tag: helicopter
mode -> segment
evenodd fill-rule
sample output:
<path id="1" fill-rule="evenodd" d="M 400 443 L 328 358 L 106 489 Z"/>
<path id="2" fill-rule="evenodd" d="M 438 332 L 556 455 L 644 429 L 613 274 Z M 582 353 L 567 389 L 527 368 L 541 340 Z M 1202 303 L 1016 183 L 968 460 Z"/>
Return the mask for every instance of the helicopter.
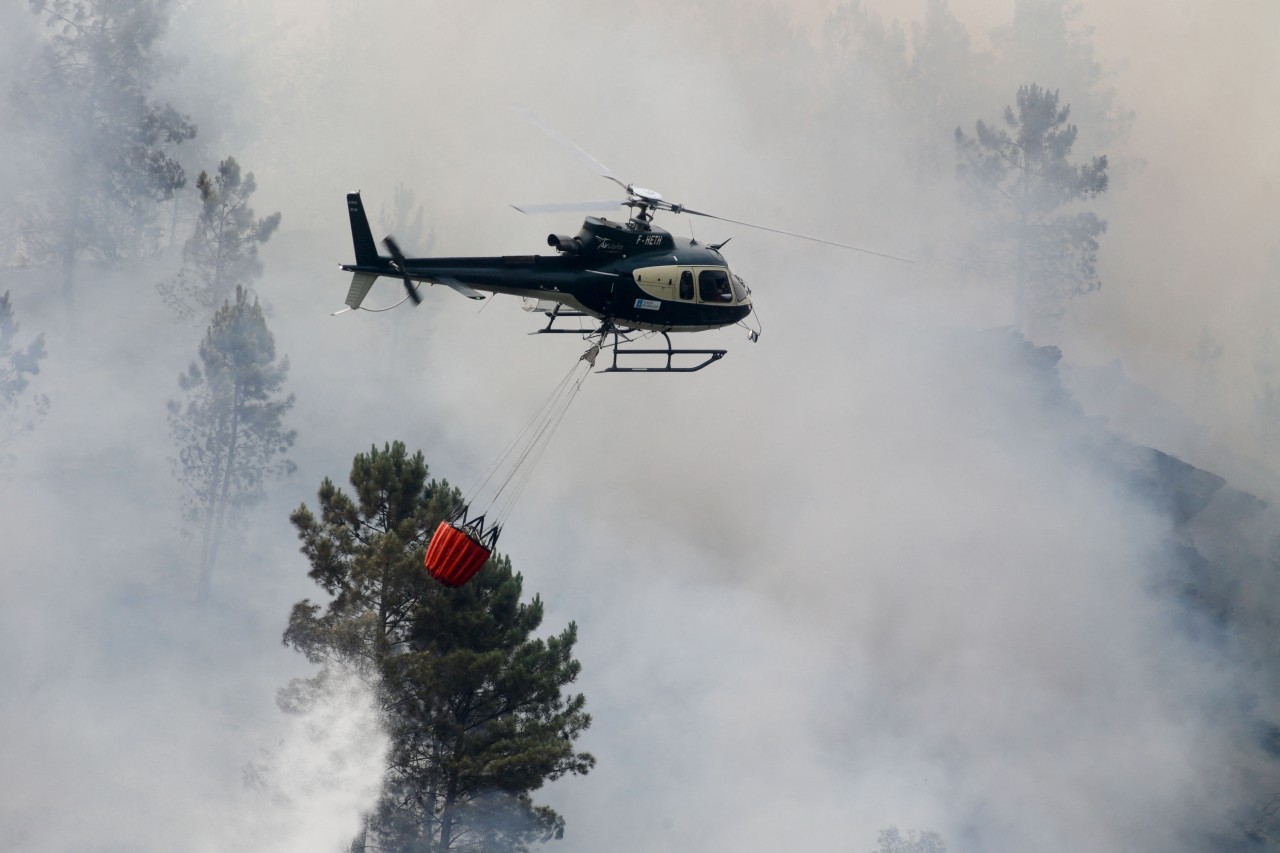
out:
<path id="1" fill-rule="evenodd" d="M 611 336 L 612 364 L 600 372 L 694 372 L 720 359 L 728 350 L 674 348 L 668 333 L 705 331 L 742 323 L 753 313 L 751 290 L 730 267 L 720 250 L 728 241 L 704 245 L 693 238 L 679 238 L 652 222 L 657 211 L 700 216 L 903 261 L 907 259 L 850 245 L 705 213 L 664 199 L 659 192 L 622 181 L 606 170 L 603 176 L 617 183 L 626 193 L 622 201 L 514 206 L 521 213 L 562 211 L 582 207 L 626 207 L 632 211 L 625 223 L 587 215 L 577 235 L 550 234 L 546 239 L 557 255 L 407 258 L 391 235 L 382 240 L 389 254 L 378 253 L 359 191 L 347 194 L 347 201 L 356 261 L 340 268 L 354 274 L 345 302 L 350 310 L 359 309 L 378 277 L 400 277 L 413 304 L 422 302 L 416 282 L 444 285 L 471 299 L 485 299 L 481 291 L 525 297 L 527 309 L 544 313 L 549 321 L 538 333 L 569 333 L 597 339 L 596 354 Z M 666 348 L 641 349 L 628 345 L 644 332 L 662 334 Z M 556 327 L 558 321 L 585 317 L 600 324 L 593 329 Z M 759 329 L 748 330 L 751 341 L 759 340 Z"/>

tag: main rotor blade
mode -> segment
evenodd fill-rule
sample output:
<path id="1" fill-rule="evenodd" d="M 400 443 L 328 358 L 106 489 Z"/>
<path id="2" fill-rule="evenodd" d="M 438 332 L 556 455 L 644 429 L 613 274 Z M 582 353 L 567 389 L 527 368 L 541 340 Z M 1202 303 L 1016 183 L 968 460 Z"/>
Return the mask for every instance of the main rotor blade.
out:
<path id="1" fill-rule="evenodd" d="M 913 264 L 913 260 L 895 255 L 800 233 L 787 231 L 757 224 L 728 218 L 694 210 L 686 207 L 680 207 L 677 211 L 761 230 L 852 250 L 864 253 Z"/>
<path id="2" fill-rule="evenodd" d="M 525 118 L 549 136 L 567 148 L 586 163 L 601 176 L 616 183 L 625 189 L 628 185 L 621 180 L 605 165 L 580 146 L 551 127 L 526 108 L 516 105 L 512 107 Z"/>
<path id="3" fill-rule="evenodd" d="M 395 268 L 400 272 L 409 297 L 415 306 L 421 304 L 421 298 L 407 273 L 405 257 L 394 239 L 389 235 L 382 240 L 391 254 Z"/>
<path id="4" fill-rule="evenodd" d="M 625 202 L 614 199 L 612 200 L 586 201 L 573 201 L 569 202 L 510 205 L 514 209 L 525 214 L 566 213 L 587 213 L 610 210 L 623 206 Z"/>

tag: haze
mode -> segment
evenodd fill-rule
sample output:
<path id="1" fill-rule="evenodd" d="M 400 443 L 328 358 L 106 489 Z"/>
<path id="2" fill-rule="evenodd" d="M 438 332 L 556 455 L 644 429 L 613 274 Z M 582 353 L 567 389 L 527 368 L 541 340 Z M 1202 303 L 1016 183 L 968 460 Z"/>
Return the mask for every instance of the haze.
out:
<path id="1" fill-rule="evenodd" d="M 590 377 L 503 534 L 501 548 L 547 605 L 546 632 L 576 620 L 596 770 L 536 792 L 568 821 L 557 850 L 872 850 L 884 826 L 936 830 L 953 851 L 1199 850 L 1239 829 L 1240 811 L 1280 790 L 1273 761 L 1244 746 L 1252 720 L 1273 718 L 1278 696 L 1239 638 L 1200 634 L 1161 583 L 1169 518 L 1069 452 L 1077 426 L 1026 393 L 1028 369 L 1004 331 L 1014 318 L 1007 286 L 958 274 L 953 263 L 966 234 L 948 160 L 923 181 L 906 154 L 950 153 L 952 129 L 998 119 L 1023 82 L 1060 88 L 1082 130 L 1074 159 L 1108 153 L 1115 179 L 1096 209 L 1109 222 L 1099 255 L 1103 289 L 1071 301 L 1060 326 L 1032 330 L 1033 343 L 1061 348 L 1064 376 L 1088 415 L 1273 501 L 1279 449 L 1260 438 L 1255 405 L 1266 334 L 1276 332 L 1280 8 L 1270 2 L 1085 3 L 1072 26 L 1104 73 L 1092 92 L 1052 78 L 1051 45 L 1021 45 L 1046 65 L 996 64 L 985 82 L 925 113 L 895 110 L 897 90 L 864 67 L 841 71 L 824 46 L 835 2 L 385 3 L 173 2 L 162 51 L 174 65 L 153 91 L 193 117 L 200 134 L 178 153 L 191 177 L 231 154 L 258 179 L 254 210 L 284 215 L 257 286 L 280 352 L 289 356 L 298 473 L 275 486 L 220 564 L 208 602 L 194 596 L 192 546 L 180 536 L 165 407 L 204 330 L 175 321 L 154 288 L 181 260 L 177 249 L 128 271 L 83 268 L 75 320 L 66 317 L 55 272 L 0 262 L 24 336 L 45 332 L 50 354 L 31 386 L 51 399 L 49 418 L 5 450 L 0 619 L 0 847 L 9 850 L 344 850 L 377 792 L 383 743 L 364 687 L 342 681 L 309 719 L 280 713 L 275 690 L 313 668 L 279 641 L 294 601 L 319 598 L 287 517 L 327 476 L 344 483 L 355 453 L 397 438 L 424 452 L 434 475 L 465 486 L 491 461 L 584 348 L 573 336 L 529 336 L 539 320 L 508 298 L 477 305 L 434 287 L 418 309 L 340 315 L 352 252 L 343 194 L 360 189 L 380 237 L 396 186 L 411 188 L 426 214 L 423 234 L 397 234 L 406 250 L 449 255 L 545 253 L 545 234 L 576 231 L 575 216 L 522 217 L 509 204 L 607 197 L 612 186 L 521 116 L 529 109 L 623 177 L 700 210 L 915 257 L 911 266 L 706 220 L 660 219 L 671 232 L 717 243 L 752 288 L 764 334 L 754 345 L 739 328 L 693 336 L 730 354 L 698 375 Z M 14 2 L 0 12 L 0 83 L 19 81 L 44 34 L 43 19 Z M 993 49 L 1015 3 L 953 0 L 975 52 Z M 1120 411 L 1089 379 L 1114 361 L 1167 409 Z M 0 187 L 18 196 L 35 153 L 14 127 L 0 131 Z M 1205 328 L 1225 349 L 1208 392 L 1190 354 Z M 884 1 L 864 9 L 909 30 L 929 6 Z M 388 307 L 402 292 L 384 279 L 367 304 Z"/>

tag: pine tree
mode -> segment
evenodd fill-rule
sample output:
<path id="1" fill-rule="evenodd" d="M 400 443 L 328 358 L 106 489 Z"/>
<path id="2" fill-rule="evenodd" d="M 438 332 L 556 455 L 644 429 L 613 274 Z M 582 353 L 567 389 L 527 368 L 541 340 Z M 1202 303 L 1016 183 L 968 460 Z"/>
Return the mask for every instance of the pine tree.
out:
<path id="1" fill-rule="evenodd" d="M 845 78 L 834 107 L 842 113 L 853 109 L 858 117 L 859 132 L 873 134 L 880 145 L 903 158 L 920 184 L 933 187 L 953 163 L 948 130 L 970 112 L 989 73 L 990 57 L 974 52 L 968 32 L 943 0 L 928 0 L 922 20 L 911 25 L 909 33 L 897 20 L 888 23 L 861 2 L 843 2 L 833 10 L 824 28 L 825 48 L 837 79 Z"/>
<path id="2" fill-rule="evenodd" d="M 1108 146 L 1126 135 L 1134 119 L 1134 112 L 1120 106 L 1113 83 L 1115 71 L 1100 60 L 1094 46 L 1094 29 L 1082 21 L 1083 5 L 1077 0 L 1014 0 L 1010 23 L 991 31 L 990 38 L 998 66 L 996 78 L 1003 81 L 1021 79 L 1053 80 L 1061 89 L 1072 93 L 1073 115 L 1084 127 L 1093 145 Z"/>
<path id="3" fill-rule="evenodd" d="M 184 266 L 175 278 L 157 285 L 163 299 L 183 319 L 205 319 L 213 315 L 237 287 L 247 288 L 262 274 L 262 266 L 258 258 L 258 247 L 269 239 L 279 225 L 282 215 L 278 212 L 258 220 L 248 203 L 257 186 L 252 172 L 242 175 L 240 166 L 232 156 L 219 163 L 216 176 L 202 171 L 196 183 L 203 202 L 195 230 L 184 247 Z"/>
<path id="4" fill-rule="evenodd" d="M 220 543 L 229 523 L 239 512 L 264 498 L 264 481 L 292 474 L 295 464 L 283 457 L 295 441 L 296 431 L 283 429 L 282 418 L 294 404 L 294 395 L 280 395 L 288 370 L 288 358 L 277 360 L 274 340 L 257 299 L 250 303 L 246 289 L 237 286 L 233 301 L 227 301 L 214 317 L 199 348 L 198 358 L 178 380 L 187 399 L 169 402 L 169 422 L 179 455 L 174 461 L 175 475 L 185 488 L 184 518 L 200 532 L 199 580 L 201 595 L 207 595 Z"/>
<path id="5" fill-rule="evenodd" d="M 44 209 L 34 216 L 43 220 L 44 253 L 61 267 L 64 297 L 70 309 L 73 298 L 75 269 L 82 254 L 107 262 L 144 254 L 155 234 L 148 227 L 157 212 L 157 201 L 168 199 L 186 182 L 183 168 L 170 154 L 173 147 L 196 136 L 196 126 L 169 104 L 152 101 L 148 95 L 162 68 L 155 47 L 167 24 L 167 0 L 31 0 L 32 10 L 46 16 L 51 36 L 34 70 L 14 92 L 18 114 L 29 123 L 32 138 L 38 141 L 45 165 Z"/>
<path id="6" fill-rule="evenodd" d="M 47 396 L 40 394 L 23 397 L 31 377 L 39 373 L 39 362 L 47 356 L 43 333 L 22 348 L 17 343 L 20 327 L 14 316 L 8 291 L 0 298 L 0 449 L 19 436 L 32 430 L 48 411 L 49 401 Z"/>
<path id="7" fill-rule="evenodd" d="M 461 502 L 460 494 L 445 482 L 430 480 L 422 453 L 410 456 L 401 442 L 356 456 L 350 477 L 354 498 L 326 479 L 319 489 L 319 516 L 303 505 L 291 515 L 312 568 L 309 575 L 333 598 L 325 609 L 307 600 L 295 605 L 283 639 L 316 663 L 352 665 L 376 683 L 392 746 L 381 802 L 352 849 L 392 851 L 444 851 L 454 849 L 525 851 L 530 844 L 562 836 L 564 820 L 551 809 L 534 805 L 529 792 L 567 773 L 584 774 L 595 764 L 590 754 L 573 752 L 573 742 L 590 724 L 583 695 L 562 695 L 581 670 L 571 653 L 577 638 L 575 624 L 547 640 L 532 638 L 544 615 L 540 598 L 522 603 L 522 580 L 505 557 L 494 557 L 465 587 L 450 590 L 429 579 L 420 561 L 435 526 Z M 308 691 L 305 683 L 296 683 L 285 695 L 285 707 Z"/>
<path id="8" fill-rule="evenodd" d="M 984 226 L 976 247 L 993 254 L 998 268 L 1012 267 L 1016 327 L 1025 331 L 1029 296 L 1035 296 L 1037 314 L 1052 317 L 1061 311 L 1066 298 L 1100 288 L 1101 282 L 1096 269 L 1099 236 L 1105 231 L 1105 222 L 1090 211 L 1078 209 L 1078 203 L 1094 198 L 1107 189 L 1107 157 L 1099 156 L 1080 166 L 1068 162 L 1078 131 L 1068 122 L 1070 106 L 1059 106 L 1059 94 L 1032 84 L 1018 88 L 1015 107 L 1006 107 L 1003 127 L 992 127 L 979 120 L 974 138 L 956 128 L 957 170 L 967 200 L 979 213 Z"/>

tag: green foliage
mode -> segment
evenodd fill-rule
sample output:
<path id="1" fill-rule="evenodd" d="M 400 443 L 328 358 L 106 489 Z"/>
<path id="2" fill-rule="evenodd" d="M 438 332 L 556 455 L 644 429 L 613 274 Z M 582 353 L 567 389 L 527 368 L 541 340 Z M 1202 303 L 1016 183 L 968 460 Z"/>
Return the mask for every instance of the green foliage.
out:
<path id="1" fill-rule="evenodd" d="M 879 831 L 878 846 L 873 853 L 946 853 L 946 846 L 941 836 L 932 830 L 917 831 L 909 830 L 905 835 L 895 826 Z"/>
<path id="2" fill-rule="evenodd" d="M 829 170 L 840 169 L 842 158 L 854 165 L 845 180 L 832 183 L 842 191 L 877 192 L 882 210 L 895 204 L 904 216 L 920 221 L 920 256 L 932 255 L 962 266 L 982 280 L 1014 275 L 1015 253 L 997 251 L 993 224 L 975 241 L 955 240 L 971 218 L 956 196 L 940 197 L 938 192 L 955 167 L 957 150 L 953 130 L 970 122 L 1007 93 L 1009 80 L 1053 80 L 1074 96 L 1073 116 L 1085 122 L 1091 148 L 1123 136 L 1132 118 L 1116 108 L 1114 91 L 1107 86 L 1111 73 L 1095 58 L 1090 30 L 1078 24 L 1078 4 L 1067 0 L 1016 0 L 1011 21 L 991 33 L 990 49 L 979 46 L 945 0 L 928 0 L 919 19 L 907 25 L 893 18 L 901 10 L 863 0 L 845 0 L 834 7 L 822 31 L 827 89 L 824 121 L 830 130 L 815 137 L 837 139 L 823 165 Z M 1050 296 L 1059 283 L 1038 288 L 1036 308 L 1051 320 L 1065 303 L 1065 289 Z M 1073 273 L 1082 254 L 1057 252 L 1043 259 L 1046 279 L 1053 264 Z M 1087 233 L 1099 222 L 1085 218 L 1065 225 L 1082 246 L 1098 235 Z M 877 184 L 881 173 L 896 176 Z M 910 180 L 900 180 L 903 165 Z"/>
<path id="3" fill-rule="evenodd" d="M 354 499 L 326 477 L 319 488 L 319 517 L 303 504 L 290 517 L 302 541 L 302 551 L 311 564 L 310 577 L 332 598 L 323 616 L 319 607 L 306 600 L 295 605 L 285 640 L 315 663 L 336 662 L 357 666 L 368 675 L 377 675 L 385 656 L 407 650 L 413 613 L 418 601 L 428 594 L 432 582 L 421 567 L 422 552 L 436 526 L 460 503 L 460 496 L 445 483 L 427 482 L 428 470 L 421 452 L 408 456 L 403 443 L 397 442 L 380 451 L 377 447 L 355 457 L 350 479 L 355 491 Z"/>
<path id="4" fill-rule="evenodd" d="M 232 156 L 219 163 L 216 176 L 202 171 L 197 181 L 202 207 L 194 232 L 184 247 L 184 266 L 176 277 L 157 286 L 165 302 L 183 319 L 209 318 L 237 287 L 247 288 L 262 274 L 262 266 L 258 258 L 258 246 L 268 241 L 279 225 L 282 215 L 278 212 L 257 220 L 248 202 L 257 187 L 253 173 L 242 174 L 240 166 Z"/>
<path id="5" fill-rule="evenodd" d="M 43 333 L 22 348 L 17 343 L 20 327 L 14 316 L 8 291 L 0 299 L 0 449 L 19 436 L 32 430 L 48 411 L 49 401 L 46 395 L 23 396 L 31 377 L 38 374 L 41 360 L 47 356 Z"/>
<path id="6" fill-rule="evenodd" d="M 168 153 L 175 146 L 196 136 L 196 127 L 170 104 L 151 101 L 148 93 L 162 70 L 154 46 L 167 25 L 166 0 L 31 0 L 32 11 L 46 16 L 51 36 L 33 72 L 14 93 L 20 115 L 31 123 L 30 132 L 39 142 L 45 172 L 44 207 L 31 215 L 41 222 L 41 254 L 61 265 L 65 296 L 70 302 L 75 263 L 84 254 L 108 263 L 148 252 L 158 233 L 148 226 L 156 214 L 156 201 L 170 198 L 185 182 L 184 168 Z"/>
<path id="7" fill-rule="evenodd" d="M 1072 93 L 1074 114 L 1087 128 L 1091 140 L 1098 146 L 1108 145 L 1126 134 L 1133 121 L 1133 112 L 1117 106 L 1115 89 L 1109 85 L 1113 73 L 1097 57 L 1093 43 L 1094 29 L 1080 22 L 1084 6 L 1078 0 L 1015 0 L 1011 22 L 991 32 L 991 41 L 998 57 L 998 73 L 1001 80 L 1033 79 L 1053 80 L 1064 90 Z"/>
<path id="8" fill-rule="evenodd" d="M 295 465 L 283 457 L 295 441 L 296 431 L 283 429 L 282 418 L 295 403 L 292 395 L 280 396 L 288 370 L 288 358 L 277 360 L 274 340 L 257 299 L 250 304 L 247 291 L 237 286 L 233 301 L 227 301 L 214 317 L 200 345 L 197 359 L 178 380 L 186 400 L 169 402 L 169 423 L 179 454 L 173 465 L 176 478 L 185 486 L 184 518 L 201 529 L 200 585 L 206 594 L 219 545 L 229 519 L 263 498 L 265 480 L 291 475 Z"/>
<path id="9" fill-rule="evenodd" d="M 388 851 L 466 849 L 519 851 L 563 834 L 563 820 L 551 809 L 534 805 L 528 793 L 567 773 L 586 774 L 595 762 L 590 755 L 573 751 L 573 742 L 590 724 L 583 695 L 563 696 L 561 691 L 578 677 L 580 666 L 571 654 L 577 638 L 575 625 L 548 639 L 533 638 L 544 617 L 540 598 L 522 603 L 522 580 L 505 557 L 494 557 L 464 588 L 448 589 L 429 579 L 420 561 L 433 531 L 461 502 L 460 494 L 445 482 L 431 481 L 421 452 L 409 456 L 402 442 L 356 456 L 350 478 L 354 498 L 326 479 L 319 489 L 319 515 L 303 505 L 291 515 L 314 579 L 332 598 L 326 609 L 306 600 L 295 605 L 283 639 L 314 662 L 352 664 L 376 681 L 392 745 L 382 799 L 357 846 Z M 305 694 L 305 685 L 293 685 L 285 696 Z"/>
<path id="10" fill-rule="evenodd" d="M 1099 238 L 1106 226 L 1093 212 L 1077 209 L 1077 203 L 1092 199 L 1107 189 L 1107 159 L 1104 155 L 1079 166 L 1068 161 L 1077 136 L 1077 127 L 1068 123 L 1070 106 L 1059 106 L 1059 94 L 1032 84 L 1018 88 L 1015 107 L 1006 107 L 1003 128 L 978 121 L 974 138 L 956 128 L 957 172 L 967 202 L 980 213 L 983 226 L 974 248 L 988 254 L 998 268 L 1012 268 L 1015 290 L 1016 324 L 1023 329 L 1029 290 L 1036 296 L 1035 309 L 1043 316 L 1056 316 L 1066 298 L 1101 287 L 1096 265 Z"/>

